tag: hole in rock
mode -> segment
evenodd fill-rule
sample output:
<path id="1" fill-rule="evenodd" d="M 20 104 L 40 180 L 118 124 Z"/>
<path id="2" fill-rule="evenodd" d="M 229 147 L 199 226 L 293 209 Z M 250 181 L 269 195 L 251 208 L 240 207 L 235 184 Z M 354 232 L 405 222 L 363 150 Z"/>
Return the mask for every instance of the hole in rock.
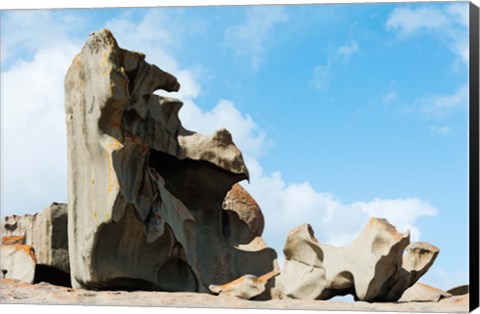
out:
<path id="1" fill-rule="evenodd" d="M 70 274 L 64 272 L 56 268 L 44 265 L 40 265 L 36 264 L 34 282 L 35 283 L 46 282 L 55 285 L 67 287 L 72 287 L 71 283 Z"/>
<path id="2" fill-rule="evenodd" d="M 152 150 L 149 157 L 149 166 L 154 168 L 162 177 L 165 181 L 165 186 L 169 192 L 184 203 L 186 207 L 195 213 L 200 214 L 201 218 L 196 215 L 200 219 L 206 221 L 220 221 L 221 217 L 219 216 L 223 210 L 222 205 L 223 199 L 234 183 L 247 178 L 242 174 L 234 174 L 211 164 L 205 161 L 199 161 L 188 159 L 180 160 L 167 154 L 158 151 Z"/>

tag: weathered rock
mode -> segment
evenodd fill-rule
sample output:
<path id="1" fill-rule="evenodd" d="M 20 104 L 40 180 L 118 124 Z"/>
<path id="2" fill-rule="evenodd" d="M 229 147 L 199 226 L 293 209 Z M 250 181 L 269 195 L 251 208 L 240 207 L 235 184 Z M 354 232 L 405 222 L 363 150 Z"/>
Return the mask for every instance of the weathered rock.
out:
<path id="1" fill-rule="evenodd" d="M 239 184 L 234 184 L 231 190 L 227 194 L 223 202 L 223 207 L 225 210 L 232 211 L 238 214 L 239 218 L 247 224 L 248 228 L 253 235 L 257 236 L 261 236 L 263 232 L 264 228 L 264 217 L 262 212 L 258 204 L 246 190 Z"/>
<path id="2" fill-rule="evenodd" d="M 25 237 L 23 236 L 3 236 L 2 239 L 2 245 L 8 245 L 21 244 L 25 244 Z"/>
<path id="3" fill-rule="evenodd" d="M 460 296 L 465 295 L 469 293 L 469 285 L 461 285 L 447 290 L 447 293 L 449 293 L 453 296 Z"/>
<path id="4" fill-rule="evenodd" d="M 69 182 L 69 247 L 73 286 L 90 289 L 135 289 L 208 292 L 208 285 L 226 283 L 246 274 L 260 276 L 273 270 L 276 265 L 276 253 L 267 247 L 259 248 L 257 236 L 262 230 L 251 225 L 250 215 L 242 216 L 245 211 L 223 210 L 222 203 L 234 183 L 248 178 L 248 172 L 240 152 L 233 142 L 230 134 L 225 128 L 207 136 L 189 131 L 182 126 L 178 116 L 182 103 L 177 99 L 153 95 L 154 90 L 178 91 L 180 85 L 175 77 L 146 62 L 143 54 L 120 49 L 110 31 L 104 29 L 90 35 L 82 50 L 74 59 L 65 79 Z"/>
<path id="5" fill-rule="evenodd" d="M 394 276 L 387 281 L 384 289 L 389 291 L 383 295 L 383 299 L 387 301 L 396 301 L 401 297 L 405 290 L 415 284 L 420 277 L 424 275 L 434 262 L 439 253 L 439 249 L 431 244 L 424 242 L 414 242 L 406 247 L 401 267 L 398 272 L 396 272 Z"/>
<path id="6" fill-rule="evenodd" d="M 29 283 L 34 283 L 36 263 L 35 251 L 32 246 L 17 244 L 11 245 L 1 245 L 1 266 L 2 278 L 14 279 Z"/>
<path id="7" fill-rule="evenodd" d="M 259 277 L 252 275 L 245 275 L 233 281 L 223 285 L 210 285 L 209 289 L 214 293 L 229 296 L 237 297 L 243 299 L 251 299 L 261 294 L 265 291 L 267 283 L 276 276 L 279 274 L 276 270 Z"/>
<path id="8" fill-rule="evenodd" d="M 67 204 L 53 203 L 41 212 L 34 215 L 17 216 L 15 215 L 5 217 L 1 227 L 2 239 L 3 244 L 23 244 L 32 246 L 35 250 L 37 264 L 55 268 L 69 274 L 68 240 L 67 237 Z"/>
<path id="9" fill-rule="evenodd" d="M 371 218 L 368 224 L 357 238 L 348 246 L 339 248 L 324 244 L 320 244 L 316 238 L 310 225 L 302 225 L 291 231 L 288 235 L 284 249 L 285 261 L 281 273 L 275 280 L 275 286 L 272 291 L 272 295 L 277 295 L 281 298 L 308 299 L 315 299 L 324 300 L 339 295 L 352 294 L 357 300 L 366 301 L 394 301 L 427 270 L 438 252 L 425 254 L 417 248 L 427 245 L 414 245 L 407 251 L 405 265 L 406 269 L 402 268 L 402 259 L 403 253 L 409 243 L 409 232 L 399 233 L 386 219 Z M 398 284 L 399 278 L 406 282 L 405 286 Z M 434 246 L 427 246 L 433 250 Z"/>
<path id="10" fill-rule="evenodd" d="M 453 296 L 451 294 L 440 289 L 432 287 L 423 283 L 417 282 L 411 287 L 406 290 L 403 294 L 399 300 L 399 302 L 437 302 L 444 298 L 449 298 Z"/>

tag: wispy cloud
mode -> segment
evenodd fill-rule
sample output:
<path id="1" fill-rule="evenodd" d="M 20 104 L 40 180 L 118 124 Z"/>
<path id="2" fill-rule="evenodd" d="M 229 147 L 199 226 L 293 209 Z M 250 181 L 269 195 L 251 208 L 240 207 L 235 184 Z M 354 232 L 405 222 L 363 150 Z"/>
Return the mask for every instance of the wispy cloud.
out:
<path id="1" fill-rule="evenodd" d="M 458 286 L 468 284 L 469 280 L 468 268 L 468 264 L 465 264 L 464 267 L 459 267 L 452 271 L 441 267 L 434 264 L 429 270 L 422 278 L 421 282 L 427 282 L 431 285 L 445 291 Z"/>
<path id="2" fill-rule="evenodd" d="M 415 8 L 405 7 L 399 7 L 394 9 L 387 21 L 385 26 L 387 30 L 397 32 L 400 39 L 405 39 L 414 36 L 426 33 L 435 33 L 437 37 L 446 42 L 452 51 L 459 59 L 468 64 L 468 34 L 467 30 L 468 24 L 468 3 L 454 3 L 449 5 L 440 7 L 428 5 Z"/>
<path id="3" fill-rule="evenodd" d="M 414 102 L 412 109 L 420 114 L 425 119 L 435 119 L 444 118 L 453 112 L 457 110 L 466 109 L 468 105 L 468 86 L 465 85 L 460 87 L 451 94 L 437 95 L 426 95 L 419 98 Z"/>
<path id="4" fill-rule="evenodd" d="M 340 61 L 348 61 L 354 54 L 358 52 L 360 48 L 357 42 L 353 40 L 346 44 L 339 47 L 334 54 L 329 56 L 326 64 L 320 65 L 315 66 L 313 70 L 313 77 L 311 82 L 314 88 L 320 91 L 327 90 L 330 86 L 331 81 L 334 75 L 334 67 L 337 66 Z"/>
<path id="5" fill-rule="evenodd" d="M 390 91 L 382 97 L 382 101 L 387 104 L 392 103 L 397 97 L 397 92 L 395 91 Z"/>
<path id="6" fill-rule="evenodd" d="M 450 134 L 452 130 L 451 127 L 447 126 L 430 126 L 432 125 L 428 126 L 429 130 L 434 134 L 440 135 L 444 136 Z"/>
<path id="7" fill-rule="evenodd" d="M 341 56 L 348 60 L 353 54 L 359 51 L 359 47 L 356 41 L 352 40 L 349 44 L 339 47 L 337 52 L 339 56 Z"/>
<path id="8" fill-rule="evenodd" d="M 245 14 L 245 19 L 242 24 L 229 27 L 225 30 L 224 37 L 227 46 L 233 50 L 237 56 L 248 59 L 252 68 L 256 71 L 262 62 L 267 49 L 267 44 L 270 36 L 274 28 L 279 24 L 288 20 L 288 16 L 283 7 L 275 6 L 261 6 L 246 9 Z"/>
<path id="9" fill-rule="evenodd" d="M 332 62 L 329 61 L 326 65 L 322 65 L 316 66 L 313 70 L 313 78 L 312 82 L 314 87 L 318 90 L 322 91 L 328 89 L 330 85 L 330 81 L 332 76 L 331 66 Z"/>

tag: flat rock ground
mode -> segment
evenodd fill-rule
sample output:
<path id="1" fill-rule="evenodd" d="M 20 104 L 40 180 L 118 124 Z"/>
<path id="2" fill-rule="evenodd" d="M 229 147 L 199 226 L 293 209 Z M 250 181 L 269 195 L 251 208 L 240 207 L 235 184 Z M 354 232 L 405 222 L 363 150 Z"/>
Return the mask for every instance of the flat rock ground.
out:
<path id="1" fill-rule="evenodd" d="M 195 307 L 202 308 L 242 308 L 265 309 L 290 309 L 356 311 L 388 311 L 401 312 L 405 311 L 418 312 L 468 312 L 468 294 L 463 296 L 444 299 L 439 302 L 378 303 L 356 302 L 350 303 L 335 301 L 286 300 L 256 301 L 241 300 L 237 298 L 196 293 L 180 293 L 136 291 L 132 292 L 122 291 L 96 291 L 80 290 L 52 285 L 47 283 L 29 284 L 9 279 L 0 279 L 0 303 L 35 304 L 61 304 L 66 305 L 70 304 L 87 305 L 107 305 L 118 306 L 122 305 L 135 306 Z"/>

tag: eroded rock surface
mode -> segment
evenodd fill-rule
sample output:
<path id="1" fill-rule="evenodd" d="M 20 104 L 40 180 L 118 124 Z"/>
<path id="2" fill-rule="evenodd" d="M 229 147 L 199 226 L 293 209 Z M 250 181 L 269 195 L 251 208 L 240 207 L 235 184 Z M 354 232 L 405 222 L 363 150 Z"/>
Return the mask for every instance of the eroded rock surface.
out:
<path id="1" fill-rule="evenodd" d="M 90 35 L 82 50 L 74 59 L 65 79 L 69 182 L 69 229 L 68 233 L 73 286 L 91 289 L 130 289 L 209 292 L 208 285 L 221 285 L 247 274 L 260 277 L 276 268 L 276 254 L 258 239 L 264 225 L 260 210 L 237 210 L 243 198 L 228 199 L 235 206 L 223 209 L 222 203 L 234 184 L 249 177 L 241 152 L 235 146 L 229 132 L 222 128 L 208 137 L 185 129 L 177 116 L 183 102 L 177 99 L 153 95 L 154 90 L 178 91 L 180 85 L 174 76 L 145 61 L 145 55 L 121 49 L 110 32 L 104 29 Z"/>
<path id="2" fill-rule="evenodd" d="M 277 271 L 273 271 L 259 277 L 251 275 L 245 275 L 233 281 L 223 285 L 210 285 L 209 289 L 214 293 L 224 296 L 228 296 L 235 297 L 248 300 L 260 296 L 266 290 L 267 286 L 275 276 L 276 276 L 280 273 Z"/>
<path id="3" fill-rule="evenodd" d="M 416 243 L 409 246 L 409 232 L 400 233 L 385 219 L 372 218 L 358 237 L 348 247 L 336 247 L 318 242 L 310 225 L 302 225 L 291 231 L 288 235 L 284 249 L 285 261 L 280 275 L 276 278 L 275 286 L 272 290 L 272 295 L 277 295 L 281 298 L 308 299 L 315 299 L 324 300 L 339 295 L 352 294 L 357 300 L 366 301 L 397 301 L 404 291 L 416 282 L 420 276 L 424 274 L 431 265 L 438 253 L 437 248 L 425 243 Z"/>
<path id="4" fill-rule="evenodd" d="M 261 236 L 263 232 L 265 223 L 263 214 L 258 204 L 253 198 L 241 185 L 236 183 L 232 187 L 232 188 L 227 194 L 223 202 L 223 208 L 228 211 L 232 211 L 236 213 L 242 221 L 246 223 L 250 232 L 255 236 Z"/>
<path id="5" fill-rule="evenodd" d="M 54 203 L 35 215 L 30 215 L 18 216 L 14 215 L 5 217 L 2 223 L 1 228 L 2 240 L 3 244 L 21 244 L 30 246 L 34 248 L 36 257 L 36 264 L 55 268 L 65 273 L 69 273 L 68 241 L 67 236 L 67 205 L 60 203 Z"/>

